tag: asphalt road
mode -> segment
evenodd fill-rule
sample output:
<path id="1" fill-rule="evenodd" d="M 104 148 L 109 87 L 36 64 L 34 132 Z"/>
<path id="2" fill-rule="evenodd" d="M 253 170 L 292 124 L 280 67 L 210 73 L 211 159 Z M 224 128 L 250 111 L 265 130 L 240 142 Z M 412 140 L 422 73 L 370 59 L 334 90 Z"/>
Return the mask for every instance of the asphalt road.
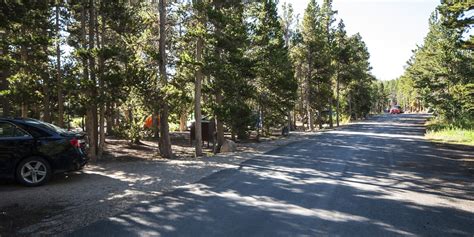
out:
<path id="1" fill-rule="evenodd" d="M 340 129 L 312 136 L 305 140 L 293 143 L 243 163 L 239 169 L 229 169 L 214 174 L 194 184 L 186 186 L 143 204 L 138 205 L 118 215 L 97 222 L 73 232 L 71 236 L 474 236 L 474 175 L 465 162 L 473 159 L 474 151 L 472 147 L 442 145 L 423 140 L 424 129 L 423 124 L 427 116 L 419 115 L 386 115 Z"/>

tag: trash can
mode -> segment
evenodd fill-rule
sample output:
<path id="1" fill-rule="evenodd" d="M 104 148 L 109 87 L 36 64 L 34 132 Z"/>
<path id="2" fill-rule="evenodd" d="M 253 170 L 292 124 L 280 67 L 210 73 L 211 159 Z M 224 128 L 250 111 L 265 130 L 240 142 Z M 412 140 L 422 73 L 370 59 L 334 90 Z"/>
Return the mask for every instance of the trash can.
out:
<path id="1" fill-rule="evenodd" d="M 216 141 L 215 136 L 216 128 L 214 120 L 209 121 L 207 120 L 203 120 L 202 122 L 201 120 L 202 136 L 202 140 L 203 142 L 207 142 L 207 146 L 209 149 L 210 145 L 210 142 L 212 142 L 214 147 Z M 191 125 L 190 140 L 190 144 L 192 145 L 193 144 L 193 140 L 195 140 L 195 123 L 194 121 Z"/>

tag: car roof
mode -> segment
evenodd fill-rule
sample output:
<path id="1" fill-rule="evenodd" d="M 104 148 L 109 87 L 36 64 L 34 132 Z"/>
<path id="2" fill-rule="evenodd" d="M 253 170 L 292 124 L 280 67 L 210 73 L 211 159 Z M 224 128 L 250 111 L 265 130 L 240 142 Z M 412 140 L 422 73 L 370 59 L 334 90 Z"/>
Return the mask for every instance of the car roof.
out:
<path id="1" fill-rule="evenodd" d="M 19 123 L 24 124 L 28 121 L 40 121 L 35 119 L 30 118 L 14 117 L 0 117 L 0 121 L 4 121 L 14 123 Z"/>
<path id="2" fill-rule="evenodd" d="M 0 121 L 6 121 L 10 122 L 15 121 L 15 118 L 12 118 L 0 117 Z"/>

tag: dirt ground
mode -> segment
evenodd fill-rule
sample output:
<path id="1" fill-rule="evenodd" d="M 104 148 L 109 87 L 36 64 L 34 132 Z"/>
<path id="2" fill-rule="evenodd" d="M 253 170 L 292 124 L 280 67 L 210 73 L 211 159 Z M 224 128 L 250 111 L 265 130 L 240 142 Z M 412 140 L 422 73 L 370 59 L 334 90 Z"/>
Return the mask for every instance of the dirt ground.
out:
<path id="1" fill-rule="evenodd" d="M 133 144 L 126 140 L 114 138 L 108 138 L 106 144 L 106 155 L 103 160 L 121 160 L 129 158 L 150 159 L 162 159 L 159 155 L 158 141 L 149 140 L 141 140 L 139 144 Z M 194 158 L 194 142 L 191 146 L 189 135 L 189 132 L 175 132 L 170 134 L 172 143 L 172 149 L 175 157 L 172 159 L 187 159 Z M 204 142 L 203 150 L 206 155 L 212 155 L 212 143 L 207 146 L 208 142 Z"/>

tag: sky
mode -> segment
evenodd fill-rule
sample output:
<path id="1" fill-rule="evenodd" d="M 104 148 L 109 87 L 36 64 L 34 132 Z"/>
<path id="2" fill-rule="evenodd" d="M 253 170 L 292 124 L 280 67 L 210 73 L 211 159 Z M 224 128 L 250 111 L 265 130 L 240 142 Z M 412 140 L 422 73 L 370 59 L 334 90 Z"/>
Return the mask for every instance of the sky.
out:
<path id="1" fill-rule="evenodd" d="M 423 43 L 424 38 L 428 32 L 428 20 L 430 15 L 435 9 L 440 2 L 439 0 L 334 0 L 333 5 L 334 10 L 338 10 L 338 18 L 343 19 L 348 34 L 360 33 L 368 48 L 371 57 L 370 61 L 372 68 L 372 72 L 379 80 L 388 80 L 395 79 L 403 74 L 406 63 L 412 54 L 412 50 Z M 284 2 L 291 3 L 295 10 L 295 14 L 299 14 L 301 20 L 309 0 L 280 0 L 280 5 Z M 321 0 L 317 2 L 321 4 Z"/>

